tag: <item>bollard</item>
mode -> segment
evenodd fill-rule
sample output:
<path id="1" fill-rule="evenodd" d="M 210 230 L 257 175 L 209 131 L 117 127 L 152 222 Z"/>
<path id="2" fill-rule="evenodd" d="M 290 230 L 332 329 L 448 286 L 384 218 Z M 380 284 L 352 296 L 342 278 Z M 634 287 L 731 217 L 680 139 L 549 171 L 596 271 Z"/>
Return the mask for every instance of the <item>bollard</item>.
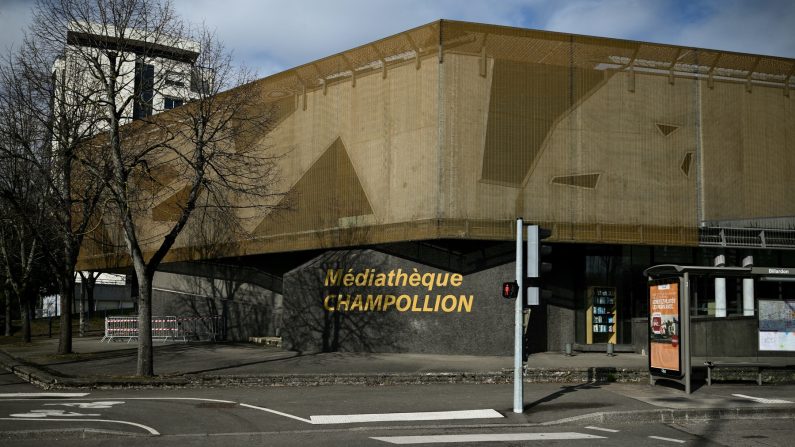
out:
<path id="1" fill-rule="evenodd" d="M 572 344 L 570 343 L 566 343 L 565 346 L 565 355 L 568 356 L 572 356 Z"/>
<path id="2" fill-rule="evenodd" d="M 607 343 L 607 356 L 615 356 L 614 351 L 614 344 L 612 343 Z"/>

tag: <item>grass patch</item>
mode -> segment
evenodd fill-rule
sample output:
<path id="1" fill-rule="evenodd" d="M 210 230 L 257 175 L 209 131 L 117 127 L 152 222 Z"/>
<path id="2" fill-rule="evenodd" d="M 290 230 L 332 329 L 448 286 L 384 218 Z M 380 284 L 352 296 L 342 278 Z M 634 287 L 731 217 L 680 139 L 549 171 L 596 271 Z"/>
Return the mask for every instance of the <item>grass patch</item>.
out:
<path id="1" fill-rule="evenodd" d="M 53 317 L 51 322 L 49 318 L 39 318 L 31 321 L 31 338 L 49 337 L 51 332 L 53 338 L 57 338 L 60 333 L 60 317 Z M 22 320 L 12 320 L 12 336 L 0 336 L 0 345 L 19 343 L 22 336 Z M 91 336 L 101 336 L 104 332 L 104 317 L 93 317 L 87 321 L 86 335 Z M 79 337 L 79 318 L 72 318 L 72 331 L 73 337 Z"/>
<path id="2" fill-rule="evenodd" d="M 98 357 L 97 353 L 71 353 L 67 354 L 49 354 L 41 357 L 48 360 L 63 361 L 73 361 L 90 360 Z"/>
<path id="3" fill-rule="evenodd" d="M 21 335 L 19 336 L 0 336 L 0 346 L 16 346 L 23 347 L 29 345 L 21 341 Z"/>

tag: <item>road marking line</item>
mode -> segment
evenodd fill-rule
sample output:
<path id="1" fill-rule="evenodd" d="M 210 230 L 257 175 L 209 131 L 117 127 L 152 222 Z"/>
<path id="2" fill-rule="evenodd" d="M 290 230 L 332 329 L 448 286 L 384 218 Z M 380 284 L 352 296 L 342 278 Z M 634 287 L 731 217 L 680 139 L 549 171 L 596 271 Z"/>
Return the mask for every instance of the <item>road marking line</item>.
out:
<path id="1" fill-rule="evenodd" d="M 0 398 L 17 398 L 23 397 L 55 398 L 65 398 L 80 397 L 84 397 L 89 395 L 89 393 L 0 393 Z"/>
<path id="2" fill-rule="evenodd" d="M 649 436 L 649 438 L 659 440 L 677 443 L 684 443 L 687 441 L 672 438 L 668 438 L 656 436 Z"/>
<path id="3" fill-rule="evenodd" d="M 126 397 L 125 400 L 155 400 L 178 401 L 195 401 L 221 403 L 236 404 L 242 407 L 249 408 L 271 413 L 303 422 L 313 424 L 311 420 L 303 418 L 279 411 L 229 400 L 203 398 L 181 397 Z M 15 418 L 15 420 L 22 420 L 24 419 Z M 82 397 L 89 393 L 83 393 Z M 106 397 L 102 399 L 108 399 Z"/>
<path id="4" fill-rule="evenodd" d="M 316 423 L 307 419 L 285 413 L 278 411 L 262 407 L 255 406 L 249 404 L 239 403 L 240 406 L 267 412 L 289 418 L 311 424 Z"/>
<path id="5" fill-rule="evenodd" d="M 504 417 L 500 413 L 492 409 L 481 409 L 479 410 L 447 411 L 435 412 L 398 413 L 368 414 L 332 415 L 316 415 L 310 416 L 311 423 L 316 424 L 340 424 L 370 422 L 418 421 L 443 420 L 466 419 L 499 418 Z"/>
<path id="6" fill-rule="evenodd" d="M 237 404 L 239 406 L 271 413 L 303 422 L 313 424 L 311 420 L 275 410 L 243 403 L 228 400 L 182 397 L 154 397 L 150 398 L 126 398 L 129 400 L 180 400 L 199 401 L 221 403 Z"/>
<path id="7" fill-rule="evenodd" d="M 63 419 L 41 418 L 32 418 L 28 419 L 18 418 L 0 418 L 0 420 L 19 421 L 58 421 L 81 422 L 90 422 L 113 423 L 129 425 L 141 428 L 156 436 L 160 435 L 159 432 L 151 427 L 145 425 L 132 422 L 115 420 L 93 419 Z"/>
<path id="8" fill-rule="evenodd" d="M 400 444 L 404 445 L 411 444 L 446 443 L 485 442 L 531 441 L 558 440 L 574 440 L 597 439 L 606 439 L 601 436 L 572 432 L 561 432 L 557 433 L 515 433 L 493 434 L 441 435 L 409 436 L 381 437 L 371 437 L 371 439 L 377 440 L 393 444 Z"/>
<path id="9" fill-rule="evenodd" d="M 67 417 L 101 416 L 101 414 L 88 414 L 72 412 L 68 412 L 64 410 L 60 409 L 36 409 L 26 413 L 10 414 L 11 417 L 16 418 L 47 418 L 48 416 Z"/>
<path id="10" fill-rule="evenodd" d="M 179 397 L 127 397 L 124 399 L 131 400 L 180 400 L 201 401 L 221 403 L 232 403 L 237 404 L 237 402 L 228 400 L 213 399 L 203 398 Z"/>
<path id="11" fill-rule="evenodd" d="M 603 432 L 617 433 L 620 431 L 619 430 L 604 428 L 592 426 L 587 426 L 583 428 L 592 430 L 605 431 Z"/>
<path id="12" fill-rule="evenodd" d="M 43 406 L 57 406 L 76 407 L 82 409 L 108 409 L 113 408 L 114 405 L 124 404 L 126 402 L 120 401 L 99 401 L 95 402 L 78 402 L 56 403 L 47 403 Z"/>
<path id="13" fill-rule="evenodd" d="M 755 397 L 741 394 L 732 394 L 732 396 L 739 397 L 752 400 L 759 403 L 770 404 L 779 404 L 792 403 L 794 402 L 786 400 L 780 399 L 771 399 Z"/>

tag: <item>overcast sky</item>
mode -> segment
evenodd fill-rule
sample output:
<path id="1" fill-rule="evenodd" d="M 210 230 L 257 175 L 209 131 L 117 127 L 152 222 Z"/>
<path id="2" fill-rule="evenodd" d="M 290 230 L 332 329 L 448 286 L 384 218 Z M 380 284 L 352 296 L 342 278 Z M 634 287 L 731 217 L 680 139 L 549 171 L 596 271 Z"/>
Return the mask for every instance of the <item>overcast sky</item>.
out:
<path id="1" fill-rule="evenodd" d="M 207 23 L 234 53 L 236 60 L 256 69 L 262 77 L 443 18 L 608 37 L 612 37 L 795 58 L 795 0 L 460 0 L 175 0 L 176 9 L 189 21 Z M 34 0 L 0 0 L 0 51 L 6 53 L 8 48 L 21 40 L 22 31 L 30 19 Z"/>

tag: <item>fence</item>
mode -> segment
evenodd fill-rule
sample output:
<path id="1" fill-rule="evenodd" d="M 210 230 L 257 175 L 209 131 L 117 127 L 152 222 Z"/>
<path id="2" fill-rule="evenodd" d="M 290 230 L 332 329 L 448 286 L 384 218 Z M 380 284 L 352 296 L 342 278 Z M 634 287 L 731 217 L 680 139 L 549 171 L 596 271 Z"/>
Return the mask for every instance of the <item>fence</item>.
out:
<path id="1" fill-rule="evenodd" d="M 222 316 L 192 317 L 160 316 L 152 316 L 152 339 L 161 341 L 174 340 L 185 341 L 198 340 L 215 341 L 222 323 Z M 105 335 L 100 342 L 125 341 L 130 342 L 138 339 L 138 318 L 135 314 L 131 316 L 108 316 L 105 320 Z"/>
<path id="2" fill-rule="evenodd" d="M 113 341 L 127 339 L 128 342 L 133 339 L 137 339 L 138 334 L 137 321 L 137 316 L 110 316 L 105 318 L 105 334 L 101 341 Z"/>

